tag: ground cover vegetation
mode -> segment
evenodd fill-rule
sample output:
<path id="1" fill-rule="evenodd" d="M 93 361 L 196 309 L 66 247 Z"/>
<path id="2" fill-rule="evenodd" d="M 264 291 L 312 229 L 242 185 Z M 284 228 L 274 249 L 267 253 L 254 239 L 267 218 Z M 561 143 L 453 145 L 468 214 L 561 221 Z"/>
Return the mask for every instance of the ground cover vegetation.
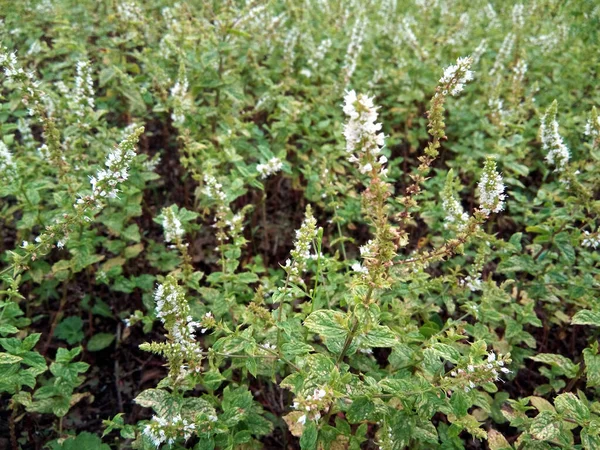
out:
<path id="1" fill-rule="evenodd" d="M 600 7 L 595 1 L 367 0 L 178 1 L 156 0 L 26 0 L 1 3 L 0 43 L 0 448 L 5 449 L 401 449 L 600 449 L 600 272 L 599 268 L 600 108 Z"/>

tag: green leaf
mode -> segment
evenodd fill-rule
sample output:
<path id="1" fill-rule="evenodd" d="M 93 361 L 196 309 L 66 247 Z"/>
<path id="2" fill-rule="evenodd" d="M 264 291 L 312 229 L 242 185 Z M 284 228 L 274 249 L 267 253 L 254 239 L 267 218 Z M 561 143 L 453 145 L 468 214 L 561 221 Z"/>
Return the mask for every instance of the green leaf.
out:
<path id="1" fill-rule="evenodd" d="M 471 404 L 469 400 L 468 396 L 462 389 L 458 389 L 453 392 L 450 401 L 453 410 L 457 417 L 461 417 L 466 415 Z"/>
<path id="2" fill-rule="evenodd" d="M 441 343 L 436 343 L 431 346 L 436 352 L 439 356 L 448 361 L 454 364 L 458 364 L 458 360 L 461 356 L 460 352 L 450 345 Z"/>
<path id="3" fill-rule="evenodd" d="M 2 352 L 1 354 L 0 352 L 0 365 L 9 364 L 14 364 L 19 362 L 23 359 L 19 356 L 14 355 L 7 353 Z"/>
<path id="4" fill-rule="evenodd" d="M 596 422 L 595 424 L 588 427 L 583 428 L 581 432 L 581 442 L 585 450 L 596 450 L 600 449 L 600 436 L 599 432 L 600 428 L 600 423 Z"/>
<path id="5" fill-rule="evenodd" d="M 326 310 L 319 310 L 309 315 L 305 320 L 304 324 L 309 330 L 318 334 L 322 337 L 330 351 L 336 353 L 340 353 L 346 338 L 349 332 L 347 324 L 348 320 L 346 315 L 338 311 Z M 356 342 L 354 348 L 356 348 Z"/>
<path id="6" fill-rule="evenodd" d="M 564 393 L 557 396 L 554 402 L 557 412 L 568 418 L 576 420 L 579 425 L 583 425 L 584 422 L 590 418 L 590 412 L 588 408 L 578 397 L 571 393 Z"/>
<path id="7" fill-rule="evenodd" d="M 588 387 L 596 387 L 600 386 L 600 355 L 596 354 L 592 349 L 588 348 L 583 350 L 583 352 Z"/>
<path id="8" fill-rule="evenodd" d="M 115 338 L 114 334 L 108 333 L 98 333 L 93 336 L 89 341 L 87 345 L 87 350 L 93 352 L 102 350 L 108 347 L 112 343 Z"/>
<path id="9" fill-rule="evenodd" d="M 78 344 L 82 341 L 84 337 L 83 328 L 83 321 L 80 317 L 76 316 L 71 316 L 64 319 L 60 322 L 56 328 L 55 334 L 58 338 L 66 341 L 70 345 Z"/>
<path id="10" fill-rule="evenodd" d="M 543 411 L 534 418 L 529 432 L 537 439 L 542 440 L 552 440 L 557 437 L 560 432 L 555 414 L 549 411 Z"/>
<path id="11" fill-rule="evenodd" d="M 561 355 L 553 354 L 542 353 L 529 358 L 537 362 L 548 364 L 553 367 L 559 368 L 567 377 L 572 378 L 576 377 L 579 368 L 579 364 L 575 364 L 569 359 Z"/>
<path id="12" fill-rule="evenodd" d="M 367 334 L 360 337 L 360 343 L 361 347 L 391 347 L 395 346 L 398 342 L 397 338 L 390 328 L 386 326 L 377 325 L 372 327 Z"/>
<path id="13" fill-rule="evenodd" d="M 316 422 L 312 420 L 307 420 L 302 435 L 300 439 L 300 446 L 302 450 L 312 450 L 316 449 L 318 436 L 318 432 Z"/>
<path id="14" fill-rule="evenodd" d="M 138 395 L 134 400 L 138 404 L 143 407 L 151 408 L 160 415 L 167 414 L 174 402 L 172 396 L 167 391 L 160 389 L 147 389 Z"/>
<path id="15" fill-rule="evenodd" d="M 566 232 L 562 232 L 557 234 L 554 238 L 554 242 L 561 253 L 569 264 L 574 264 L 575 260 L 575 251 L 571 243 L 570 234 Z"/>
<path id="16" fill-rule="evenodd" d="M 352 404 L 349 409 L 346 415 L 347 420 L 351 423 L 357 423 L 363 421 L 368 420 L 372 418 L 372 414 L 375 410 L 375 406 L 372 401 L 366 397 L 360 397 L 352 400 Z"/>
<path id="17" fill-rule="evenodd" d="M 248 284 L 254 283 L 259 281 L 258 277 L 255 273 L 251 272 L 244 272 L 237 275 L 236 274 L 236 279 L 239 283 Z"/>
<path id="18" fill-rule="evenodd" d="M 581 310 L 576 313 L 573 317 L 571 321 L 572 325 L 592 325 L 600 327 L 600 312 L 598 312 L 587 310 Z"/>
<path id="19" fill-rule="evenodd" d="M 107 444 L 103 444 L 101 439 L 97 436 L 88 432 L 82 432 L 74 438 L 67 438 L 60 444 L 56 441 L 50 444 L 51 450 L 111 450 Z"/>

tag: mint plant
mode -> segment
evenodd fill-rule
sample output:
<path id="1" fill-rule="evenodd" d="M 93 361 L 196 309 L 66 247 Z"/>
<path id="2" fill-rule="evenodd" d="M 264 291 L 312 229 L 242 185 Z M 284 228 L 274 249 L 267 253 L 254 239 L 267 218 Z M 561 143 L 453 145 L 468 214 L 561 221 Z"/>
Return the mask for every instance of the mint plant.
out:
<path id="1" fill-rule="evenodd" d="M 47 0 L 11 3 L 0 22 L 0 444 L 1 449 L 244 449 L 267 448 L 334 449 L 600 449 L 599 256 L 600 97 L 596 88 L 599 8 L 591 2 L 390 1 L 210 2 Z"/>

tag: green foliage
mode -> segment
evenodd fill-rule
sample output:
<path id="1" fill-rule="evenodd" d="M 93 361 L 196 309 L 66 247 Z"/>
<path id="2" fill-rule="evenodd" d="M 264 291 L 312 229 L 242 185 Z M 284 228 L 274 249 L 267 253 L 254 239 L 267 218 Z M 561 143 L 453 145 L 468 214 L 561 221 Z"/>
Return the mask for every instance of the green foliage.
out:
<path id="1" fill-rule="evenodd" d="M 478 445 L 496 449 L 600 448 L 600 255 L 600 131 L 597 52 L 600 9 L 591 2 L 533 2 L 349 0 L 172 2 L 168 1 L 25 0 L 4 5 L 0 33 L 0 393 L 0 432 L 13 446 L 59 449 L 158 448 L 239 449 L 298 447 L 304 449 L 463 449 Z M 30 433 L 31 423 L 45 427 Z"/>

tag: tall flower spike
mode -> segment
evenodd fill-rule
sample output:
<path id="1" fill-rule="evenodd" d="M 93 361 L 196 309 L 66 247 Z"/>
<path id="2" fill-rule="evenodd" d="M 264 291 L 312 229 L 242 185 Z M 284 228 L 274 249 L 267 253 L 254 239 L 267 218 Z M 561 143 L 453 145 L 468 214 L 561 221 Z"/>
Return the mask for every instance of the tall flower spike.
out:
<path id="1" fill-rule="evenodd" d="M 451 168 L 447 176 L 445 186 L 442 192 L 442 206 L 445 213 L 445 228 L 453 228 L 460 232 L 463 231 L 469 219 L 469 215 L 464 210 L 455 193 L 455 184 L 453 171 Z"/>
<path id="2" fill-rule="evenodd" d="M 162 223 L 164 231 L 165 237 L 165 241 L 170 242 L 175 242 L 185 234 L 185 232 L 182 227 L 181 222 L 174 212 L 173 207 L 163 208 L 163 221 Z"/>
<path id="3" fill-rule="evenodd" d="M 546 158 L 547 163 L 556 166 L 555 172 L 563 172 L 570 159 L 570 153 L 558 131 L 558 122 L 556 121 L 557 109 L 557 103 L 555 99 L 554 101 L 543 116 L 541 121 L 540 132 L 542 144 L 542 148 L 547 151 Z"/>
<path id="4" fill-rule="evenodd" d="M 504 202 L 506 195 L 504 194 L 505 188 L 502 177 L 496 169 L 496 162 L 492 157 L 488 157 L 485 163 L 481 179 L 478 185 L 480 200 L 480 210 L 487 215 L 500 212 L 504 209 Z"/>
<path id="5" fill-rule="evenodd" d="M 588 119 L 585 126 L 584 130 L 584 134 L 593 138 L 593 146 L 597 146 L 600 141 L 600 117 L 595 106 L 593 106 Z"/>
<path id="6" fill-rule="evenodd" d="M 103 198 L 116 198 L 118 192 L 117 185 L 127 179 L 129 175 L 129 167 L 135 156 L 135 148 L 140 136 L 143 132 L 145 128 L 141 127 L 137 129 L 125 139 L 114 149 L 108 154 L 105 163 L 106 169 L 100 169 L 95 176 L 90 178 L 90 182 L 92 186 L 92 200 L 99 201 Z"/>
<path id="7" fill-rule="evenodd" d="M 15 167 L 12 155 L 9 150 L 5 143 L 0 139 L 0 177 L 5 177 L 8 179 L 12 178 L 13 173 Z"/>
<path id="8" fill-rule="evenodd" d="M 358 163 L 359 172 L 364 173 L 375 171 L 385 175 L 387 171 L 384 166 L 387 161 L 386 157 L 382 155 L 378 157 L 385 142 L 385 136 L 381 131 L 382 127 L 381 123 L 376 122 L 378 116 L 377 109 L 374 105 L 373 98 L 362 94 L 357 95 L 355 91 L 351 90 L 345 94 L 343 110 L 345 114 L 349 117 L 348 122 L 344 125 L 344 129 L 343 133 L 346 139 L 346 150 L 349 156 L 348 161 Z"/>

